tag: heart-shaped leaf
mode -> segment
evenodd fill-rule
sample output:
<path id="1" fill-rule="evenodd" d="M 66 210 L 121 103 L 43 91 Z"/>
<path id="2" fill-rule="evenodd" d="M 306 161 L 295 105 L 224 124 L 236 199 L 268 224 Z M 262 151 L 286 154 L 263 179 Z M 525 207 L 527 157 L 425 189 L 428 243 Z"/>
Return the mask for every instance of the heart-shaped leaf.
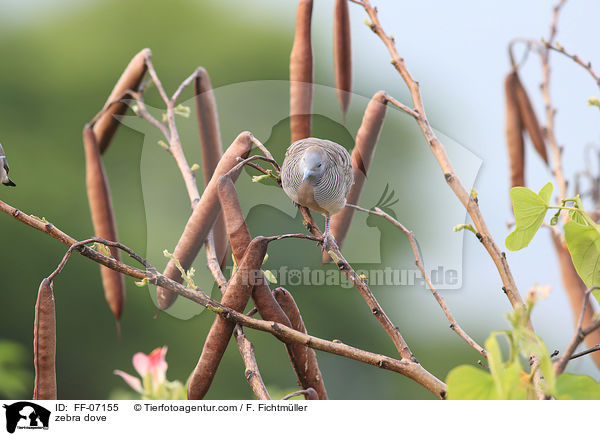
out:
<path id="1" fill-rule="evenodd" d="M 530 243 L 543 221 L 548 207 L 553 188 L 552 183 L 549 182 L 542 188 L 538 194 L 527 188 L 523 187 L 515 187 L 511 189 L 510 193 L 513 204 L 513 208 L 516 222 L 516 229 L 506 237 L 505 244 L 508 250 L 515 251 L 524 248 Z"/>

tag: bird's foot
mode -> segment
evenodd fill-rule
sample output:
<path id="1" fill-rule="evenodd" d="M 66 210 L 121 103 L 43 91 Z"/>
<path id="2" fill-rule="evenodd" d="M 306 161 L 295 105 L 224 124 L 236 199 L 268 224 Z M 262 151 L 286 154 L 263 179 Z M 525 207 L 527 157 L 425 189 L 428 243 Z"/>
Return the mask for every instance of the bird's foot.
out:
<path id="1" fill-rule="evenodd" d="M 337 244 L 334 237 L 333 236 L 330 232 L 323 233 L 321 244 L 323 253 L 324 252 L 333 249 L 337 248 Z"/>

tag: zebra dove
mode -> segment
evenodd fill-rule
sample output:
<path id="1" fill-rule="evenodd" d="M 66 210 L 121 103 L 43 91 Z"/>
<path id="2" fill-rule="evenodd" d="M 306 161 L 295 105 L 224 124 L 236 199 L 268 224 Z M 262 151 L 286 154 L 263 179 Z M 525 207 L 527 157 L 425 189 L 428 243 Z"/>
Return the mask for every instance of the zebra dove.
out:
<path id="1" fill-rule="evenodd" d="M 328 249 L 329 245 L 334 239 L 330 233 L 330 222 L 331 216 L 343 209 L 346 204 L 346 198 L 354 181 L 351 157 L 344 147 L 332 141 L 315 138 L 305 138 L 293 143 L 287 150 L 281 171 L 282 186 L 285 192 L 296 204 L 307 207 L 325 216 L 325 230 L 323 234 L 323 250 Z"/>
<path id="2" fill-rule="evenodd" d="M 9 167 L 7 161 L 6 156 L 1 144 L 0 145 L 0 183 L 1 183 L 7 186 L 16 186 L 11 180 L 8 176 L 9 171 Z"/>

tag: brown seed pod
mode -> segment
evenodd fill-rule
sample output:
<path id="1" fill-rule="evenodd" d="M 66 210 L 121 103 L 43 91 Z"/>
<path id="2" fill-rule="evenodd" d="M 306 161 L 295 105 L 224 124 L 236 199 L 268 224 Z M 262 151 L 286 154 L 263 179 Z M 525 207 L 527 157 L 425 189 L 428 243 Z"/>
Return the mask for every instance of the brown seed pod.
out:
<path id="1" fill-rule="evenodd" d="M 205 186 L 207 186 L 222 155 L 222 143 L 219 129 L 219 125 L 216 101 L 208 73 L 204 68 L 199 68 L 197 77 L 194 82 L 194 90 L 198 128 L 201 142 L 203 171 Z M 223 217 L 220 213 L 215 222 L 213 231 L 216 255 L 222 268 L 225 266 L 227 259 L 227 237 Z"/>
<path id="2" fill-rule="evenodd" d="M 311 20 L 313 4 L 312 0 L 300 0 L 297 12 L 295 36 L 290 58 L 290 125 L 292 142 L 311 136 L 311 127 L 313 92 L 313 57 L 311 41 Z"/>
<path id="3" fill-rule="evenodd" d="M 46 278 L 41 283 L 39 289 L 35 309 L 34 334 L 34 358 L 35 376 L 33 400 L 57 400 L 57 395 L 56 372 L 55 368 L 56 346 L 56 327 L 55 304 L 52 286 L 52 282 Z"/>
<path id="4" fill-rule="evenodd" d="M 524 173 L 524 153 L 523 124 L 521 119 L 517 97 L 518 76 L 516 71 L 511 71 L 507 76 L 505 80 L 506 116 L 505 117 L 506 139 L 511 172 L 511 186 L 525 186 Z"/>
<path id="5" fill-rule="evenodd" d="M 536 150 L 545 163 L 548 164 L 548 159 L 545 140 L 543 131 L 540 125 L 536 114 L 528 95 L 517 74 L 515 72 L 514 83 L 517 103 L 522 124 L 526 130 Z"/>
<path id="6" fill-rule="evenodd" d="M 315 351 L 311 348 L 305 347 L 297 354 L 298 348 L 294 348 L 293 362 L 296 367 L 304 369 L 306 386 L 302 387 L 315 390 L 316 398 L 306 398 L 309 399 L 328 399 L 320 370 L 317 361 Z M 303 333 L 307 332 L 299 310 L 297 305 L 291 294 L 286 289 L 279 287 L 273 291 L 274 297 L 290 320 L 292 328 Z"/>
<path id="7" fill-rule="evenodd" d="M 235 327 L 235 323 L 227 320 L 221 316 L 217 316 L 213 323 L 205 341 L 201 356 L 191 376 L 188 387 L 188 399 L 199 400 L 204 398 L 212 382 Z M 256 237 L 250 244 L 233 277 L 229 282 L 221 300 L 221 304 L 239 312 L 243 311 L 252 294 L 252 289 L 259 281 L 264 280 L 260 268 L 266 253 L 268 243 L 266 238 Z"/>
<path id="8" fill-rule="evenodd" d="M 146 72 L 146 59 L 151 56 L 151 50 L 146 48 L 134 56 L 120 77 L 108 98 L 106 103 L 109 103 L 120 97 L 129 90 L 137 90 Z M 93 128 L 101 153 L 104 153 L 108 147 L 120 123 L 115 116 L 123 115 L 129 106 L 125 103 L 118 103 L 112 105 L 97 121 Z"/>
<path id="9" fill-rule="evenodd" d="M 340 107 L 345 117 L 350 102 L 352 81 L 351 41 L 350 23 L 348 5 L 348 0 L 336 0 L 334 11 L 334 22 L 333 26 L 334 40 L 334 63 L 336 91 Z"/>
<path id="10" fill-rule="evenodd" d="M 351 154 L 354 179 L 354 183 L 347 197 L 347 203 L 352 204 L 357 204 L 361 194 L 373 156 L 377 142 L 381 132 L 387 108 L 387 99 L 384 91 L 378 91 L 370 100 L 364 113 L 363 118 L 355 139 L 355 145 Z M 348 232 L 354 213 L 354 209 L 347 207 L 338 213 L 332 216 L 331 223 L 331 230 L 339 247 L 342 247 L 345 238 Z M 323 262 L 329 262 L 329 257 L 325 251 L 323 254 Z"/>
<path id="11" fill-rule="evenodd" d="M 233 181 L 229 176 L 223 176 L 219 181 L 219 197 L 225 218 L 227 232 L 234 257 L 238 260 L 242 258 L 251 240 Z M 265 320 L 273 321 L 292 328 L 292 323 L 280 305 L 275 299 L 266 280 L 260 280 L 253 290 L 251 295 L 261 317 Z M 296 364 L 295 356 L 303 356 L 306 352 L 304 346 L 300 344 L 286 344 L 287 351 L 300 385 L 305 388 L 314 384 L 319 387 L 319 392 L 327 396 L 322 380 L 316 380 L 314 368 L 318 371 L 315 360 L 315 366 L 310 368 L 303 364 Z"/>
<path id="12" fill-rule="evenodd" d="M 88 199 L 91 213 L 95 236 L 110 241 L 118 241 L 117 231 L 108 182 L 94 133 L 90 127 L 86 126 L 83 131 L 83 138 L 86 160 L 86 182 Z M 118 322 L 122 313 L 125 296 L 125 286 L 123 276 L 118 272 L 106 267 L 100 266 L 105 297 L 115 318 Z M 120 260 L 119 250 L 115 247 L 108 247 L 112 255 L 116 260 Z"/>
<path id="13" fill-rule="evenodd" d="M 189 269 L 221 210 L 217 191 L 217 180 L 237 164 L 237 157 L 246 158 L 252 147 L 252 134 L 248 132 L 241 132 L 223 155 L 218 164 L 208 185 L 204 191 L 200 200 L 189 219 L 173 253 L 185 270 Z M 158 286 L 157 291 L 158 306 L 161 311 L 170 307 L 175 301 L 177 294 Z M 180 283 L 182 279 L 181 275 L 174 262 L 170 261 L 164 271 L 164 275 Z M 237 179 L 241 169 L 231 177 Z"/>
<path id="14" fill-rule="evenodd" d="M 224 217 L 226 228 L 233 254 L 237 262 L 242 258 L 251 240 L 250 234 L 243 214 L 237 193 L 232 179 L 227 175 L 223 175 L 218 181 L 218 195 Z"/>

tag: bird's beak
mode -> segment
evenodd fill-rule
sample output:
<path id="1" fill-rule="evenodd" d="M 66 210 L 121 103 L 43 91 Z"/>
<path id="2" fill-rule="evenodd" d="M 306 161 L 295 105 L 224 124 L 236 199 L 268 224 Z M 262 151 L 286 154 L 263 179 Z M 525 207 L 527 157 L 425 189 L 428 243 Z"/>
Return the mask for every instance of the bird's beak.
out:
<path id="1" fill-rule="evenodd" d="M 313 173 L 310 169 L 306 169 L 304 172 L 303 178 L 302 181 L 304 181 Z"/>

